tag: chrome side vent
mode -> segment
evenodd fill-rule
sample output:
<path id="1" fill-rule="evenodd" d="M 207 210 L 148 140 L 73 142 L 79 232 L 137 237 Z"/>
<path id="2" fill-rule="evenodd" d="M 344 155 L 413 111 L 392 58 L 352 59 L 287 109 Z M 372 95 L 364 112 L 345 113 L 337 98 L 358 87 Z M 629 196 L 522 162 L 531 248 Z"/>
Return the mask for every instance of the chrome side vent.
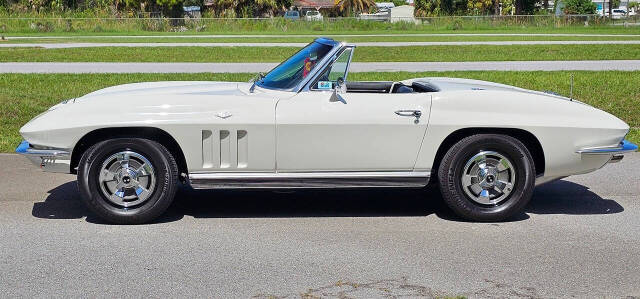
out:
<path id="1" fill-rule="evenodd" d="M 201 137 L 202 169 L 223 169 L 248 168 L 249 144 L 249 138 L 247 130 L 201 130 Z"/>
<path id="2" fill-rule="evenodd" d="M 231 139 L 230 132 L 227 130 L 221 130 L 219 135 L 220 137 L 220 168 L 229 168 L 231 165 L 231 144 L 232 144 L 230 140 Z"/>
<path id="3" fill-rule="evenodd" d="M 237 133 L 237 168 L 246 168 L 248 165 L 248 134 L 246 130 L 238 130 Z"/>
<path id="4" fill-rule="evenodd" d="M 202 130 L 202 168 L 214 168 L 213 156 L 214 158 L 214 146 L 213 135 L 211 130 Z"/>

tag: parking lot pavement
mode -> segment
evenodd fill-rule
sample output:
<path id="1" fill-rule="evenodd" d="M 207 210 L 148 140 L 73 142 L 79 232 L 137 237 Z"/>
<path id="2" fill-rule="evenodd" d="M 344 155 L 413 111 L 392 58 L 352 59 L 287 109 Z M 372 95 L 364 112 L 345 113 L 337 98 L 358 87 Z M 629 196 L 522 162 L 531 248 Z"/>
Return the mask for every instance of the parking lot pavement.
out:
<path id="1" fill-rule="evenodd" d="M 455 218 L 441 203 L 437 192 L 414 190 L 264 192 L 198 191 L 182 188 L 167 215 L 154 224 L 134 226 L 106 225 L 89 213 L 79 201 L 74 176 L 42 173 L 20 156 L 0 154 L 0 293 L 8 297 L 52 296 L 95 297 L 188 296 L 234 298 L 258 297 L 291 298 L 304 296 L 372 298 L 376 297 L 464 295 L 472 297 L 613 297 L 640 296 L 640 183 L 640 153 L 635 153 L 594 173 L 570 178 L 539 187 L 525 213 L 502 223 L 468 223 Z"/>

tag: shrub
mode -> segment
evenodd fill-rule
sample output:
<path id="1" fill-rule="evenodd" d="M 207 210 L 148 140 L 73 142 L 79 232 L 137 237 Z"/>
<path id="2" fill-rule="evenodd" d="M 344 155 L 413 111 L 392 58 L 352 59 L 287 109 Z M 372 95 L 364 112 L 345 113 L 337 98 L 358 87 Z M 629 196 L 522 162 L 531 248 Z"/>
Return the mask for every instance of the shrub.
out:
<path id="1" fill-rule="evenodd" d="M 566 0 L 563 10 L 565 14 L 595 14 L 597 9 L 597 5 L 590 0 Z"/>

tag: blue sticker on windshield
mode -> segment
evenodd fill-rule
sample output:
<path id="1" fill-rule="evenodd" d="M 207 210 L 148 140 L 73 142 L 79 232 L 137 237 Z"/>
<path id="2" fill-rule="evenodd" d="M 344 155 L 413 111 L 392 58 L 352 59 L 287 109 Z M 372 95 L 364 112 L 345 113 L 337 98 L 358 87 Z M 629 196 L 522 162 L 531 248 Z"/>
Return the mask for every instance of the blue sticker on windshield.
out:
<path id="1" fill-rule="evenodd" d="M 320 89 L 332 89 L 332 82 L 330 81 L 319 81 L 318 84 L 317 88 Z"/>

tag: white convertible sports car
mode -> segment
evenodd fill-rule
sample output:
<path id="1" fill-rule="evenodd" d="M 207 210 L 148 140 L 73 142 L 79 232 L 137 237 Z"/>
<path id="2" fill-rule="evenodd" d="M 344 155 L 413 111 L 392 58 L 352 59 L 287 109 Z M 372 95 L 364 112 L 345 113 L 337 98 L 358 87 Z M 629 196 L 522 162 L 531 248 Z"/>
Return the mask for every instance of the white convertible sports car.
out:
<path id="1" fill-rule="evenodd" d="M 317 39 L 266 74 L 248 83 L 214 82 L 160 82 L 128 84 L 106 88 L 55 105 L 23 126 L 20 131 L 24 139 L 16 151 L 26 156 L 45 171 L 77 173 L 81 197 L 94 213 L 113 223 L 145 223 L 161 215 L 172 202 L 179 182 L 189 183 L 193 188 L 303 188 L 424 187 L 431 181 L 438 184 L 448 206 L 461 217 L 477 221 L 499 221 L 521 211 L 529 200 L 536 185 L 571 175 L 594 171 L 608 163 L 620 161 L 623 153 L 636 150 L 637 146 L 624 140 L 630 126 L 614 116 L 571 98 L 482 81 L 447 78 L 419 78 L 396 82 L 353 82 L 347 80 L 354 46 L 328 39 Z"/>

